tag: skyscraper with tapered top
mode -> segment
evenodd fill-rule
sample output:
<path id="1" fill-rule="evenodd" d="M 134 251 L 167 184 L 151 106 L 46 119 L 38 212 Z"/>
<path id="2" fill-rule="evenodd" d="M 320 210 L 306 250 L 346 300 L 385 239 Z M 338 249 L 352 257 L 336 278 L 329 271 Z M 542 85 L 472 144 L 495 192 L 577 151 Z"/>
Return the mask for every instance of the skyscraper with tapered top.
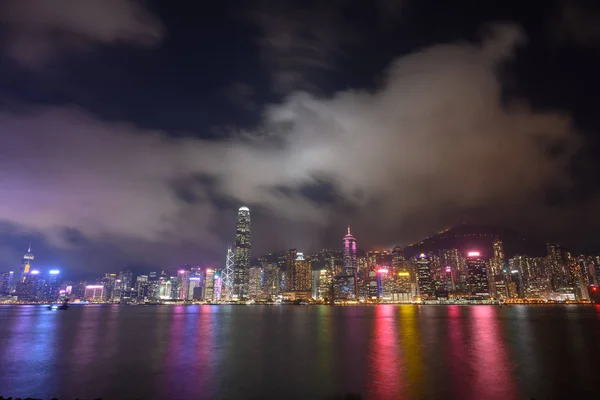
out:
<path id="1" fill-rule="evenodd" d="M 248 207 L 243 206 L 238 209 L 236 230 L 234 256 L 234 288 L 233 299 L 245 299 L 248 295 L 248 271 L 250 267 L 251 234 L 250 225 L 250 211 Z"/>
<path id="2" fill-rule="evenodd" d="M 357 267 L 357 255 L 356 240 L 352 234 L 351 235 L 350 226 L 348 226 L 347 233 L 343 239 L 344 246 L 343 253 L 343 267 L 345 275 L 351 275 L 356 273 Z"/>

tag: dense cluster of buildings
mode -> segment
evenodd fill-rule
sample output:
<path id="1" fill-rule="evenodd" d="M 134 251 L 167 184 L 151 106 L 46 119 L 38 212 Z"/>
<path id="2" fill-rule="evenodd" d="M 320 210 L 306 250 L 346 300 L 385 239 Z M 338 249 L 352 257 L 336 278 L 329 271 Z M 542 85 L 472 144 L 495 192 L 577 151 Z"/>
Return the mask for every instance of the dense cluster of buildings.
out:
<path id="1" fill-rule="evenodd" d="M 305 254 L 295 249 L 265 255 L 255 258 L 251 257 L 251 227 L 250 210 L 242 206 L 238 212 L 234 247 L 228 247 L 223 268 L 213 268 L 184 266 L 170 274 L 153 272 L 134 278 L 131 271 L 108 274 L 91 284 L 59 281 L 60 272 L 56 269 L 44 272 L 31 268 L 34 257 L 30 250 L 24 255 L 20 273 L 7 272 L 0 275 L 0 295 L 15 302 L 55 301 L 62 296 L 78 301 L 129 303 L 183 302 L 319 302 L 332 304 L 437 302 L 542 301 L 588 301 L 599 295 L 600 258 L 582 255 L 576 257 L 560 246 L 547 243 L 545 257 L 514 256 L 508 260 L 505 256 L 502 240 L 495 238 L 491 249 L 477 249 L 464 253 L 453 247 L 407 256 L 404 249 L 398 246 L 390 250 L 371 251 L 359 254 L 356 240 L 349 227 L 339 249 L 325 250 L 312 254 Z"/>

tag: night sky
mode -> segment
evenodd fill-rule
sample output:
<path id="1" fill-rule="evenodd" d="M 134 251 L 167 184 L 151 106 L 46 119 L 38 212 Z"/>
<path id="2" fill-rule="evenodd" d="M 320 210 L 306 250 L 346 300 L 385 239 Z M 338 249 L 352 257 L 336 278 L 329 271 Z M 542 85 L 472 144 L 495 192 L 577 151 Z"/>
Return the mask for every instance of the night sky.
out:
<path id="1" fill-rule="evenodd" d="M 0 270 L 16 270 L 30 240 L 39 268 L 58 267 L 75 276 L 131 269 L 159 270 L 185 264 L 223 266 L 227 244 L 233 240 L 237 208 L 244 204 L 252 209 L 253 255 L 294 247 L 306 253 L 324 247 L 340 247 L 346 224 L 350 224 L 361 248 L 406 245 L 460 222 L 497 225 L 514 229 L 531 238 L 559 242 L 576 251 L 600 251 L 600 150 L 598 112 L 600 104 L 600 5 L 593 1 L 428 1 L 424 0 L 332 1 L 211 1 L 193 2 L 113 0 L 21 0 L 0 2 Z"/>

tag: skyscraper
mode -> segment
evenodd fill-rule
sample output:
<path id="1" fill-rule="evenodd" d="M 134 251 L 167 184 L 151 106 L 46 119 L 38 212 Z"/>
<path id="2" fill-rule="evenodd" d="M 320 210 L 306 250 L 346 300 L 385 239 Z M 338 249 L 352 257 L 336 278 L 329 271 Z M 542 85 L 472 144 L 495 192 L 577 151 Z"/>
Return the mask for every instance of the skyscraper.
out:
<path id="1" fill-rule="evenodd" d="M 490 295 L 488 275 L 486 262 L 481 257 L 479 252 L 474 252 L 467 253 L 466 265 L 467 283 L 470 293 L 475 296 L 489 299 Z"/>
<path id="2" fill-rule="evenodd" d="M 251 235 L 250 226 L 250 210 L 244 206 L 239 208 L 238 212 L 236 230 L 234 256 L 234 288 L 233 299 L 242 299 L 248 297 L 248 270 L 250 266 Z"/>
<path id="3" fill-rule="evenodd" d="M 31 252 L 31 244 L 30 242 L 27 252 L 23 257 L 22 261 L 22 265 L 20 273 L 20 281 L 24 281 L 25 276 L 30 273 L 31 267 L 31 263 L 34 259 L 34 255 Z"/>
<path id="4" fill-rule="evenodd" d="M 431 261 L 429 257 L 422 253 L 416 260 L 417 268 L 417 285 L 418 295 L 422 300 L 431 299 L 434 297 L 434 287 L 431 270 Z"/>
<path id="5" fill-rule="evenodd" d="M 357 254 L 356 256 L 357 249 L 356 244 L 356 240 L 350 231 L 350 226 L 348 226 L 347 234 L 343 238 L 344 247 L 343 252 L 343 267 L 345 275 L 352 275 L 356 273 L 357 267 Z"/>
<path id="6" fill-rule="evenodd" d="M 229 245 L 226 256 L 226 263 L 225 268 L 222 273 L 222 288 L 221 299 L 228 301 L 232 299 L 233 293 L 234 271 L 234 253 Z"/>
<path id="7" fill-rule="evenodd" d="M 311 290 L 312 282 L 311 263 L 305 258 L 302 252 L 298 252 L 292 271 L 292 291 L 295 292 L 295 299 L 299 298 L 310 299 L 312 295 Z"/>
<path id="8" fill-rule="evenodd" d="M 248 269 L 248 298 L 256 300 L 261 296 L 262 292 L 263 276 L 263 272 L 262 267 L 254 266 Z"/>

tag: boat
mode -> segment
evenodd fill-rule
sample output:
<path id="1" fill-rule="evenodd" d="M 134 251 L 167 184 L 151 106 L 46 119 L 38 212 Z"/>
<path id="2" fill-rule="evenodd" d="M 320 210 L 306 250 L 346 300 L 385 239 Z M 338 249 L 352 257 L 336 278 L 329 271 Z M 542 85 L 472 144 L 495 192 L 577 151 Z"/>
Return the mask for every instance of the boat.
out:
<path id="1" fill-rule="evenodd" d="M 52 304 L 48 305 L 48 309 L 51 310 L 65 310 L 69 308 L 68 303 L 69 299 L 65 299 L 61 304 Z"/>

